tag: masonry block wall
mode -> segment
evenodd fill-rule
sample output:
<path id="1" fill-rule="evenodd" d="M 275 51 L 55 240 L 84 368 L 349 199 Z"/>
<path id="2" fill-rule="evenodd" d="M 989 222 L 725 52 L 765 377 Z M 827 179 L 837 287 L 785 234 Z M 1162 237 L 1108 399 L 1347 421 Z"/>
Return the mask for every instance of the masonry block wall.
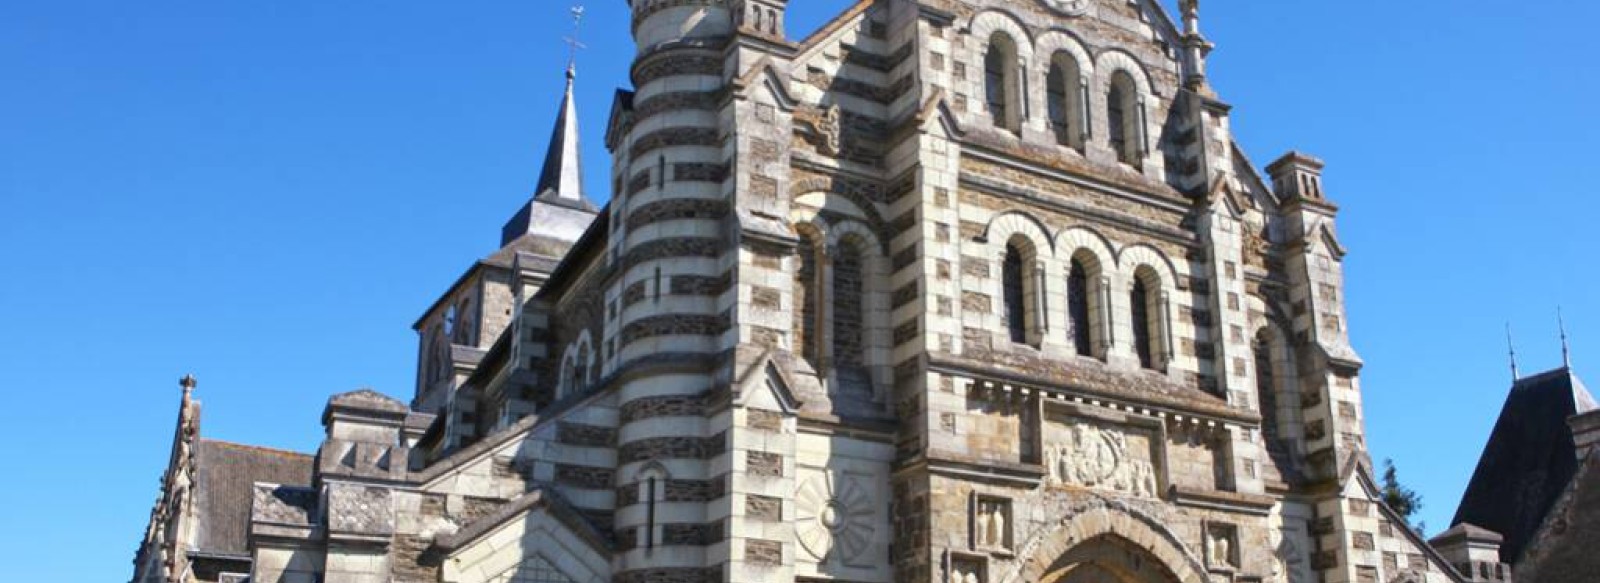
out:
<path id="1" fill-rule="evenodd" d="M 511 253 L 506 269 L 458 287 L 418 325 L 427 338 L 471 300 L 473 351 L 458 351 L 450 380 L 419 378 L 418 398 L 464 429 L 417 437 L 411 468 L 378 467 L 380 456 L 332 457 L 323 488 L 366 487 L 388 509 L 388 533 L 359 520 L 345 548 L 320 547 L 309 523 L 262 538 L 257 563 L 279 575 L 321 560 L 325 574 L 356 581 L 378 570 L 399 581 L 1011 583 L 1120 573 L 1144 581 L 1460 581 L 1450 566 L 1382 508 L 1365 451 L 1359 360 L 1348 341 L 1336 207 L 1322 187 L 1320 160 L 1291 153 L 1261 172 L 1230 133 L 1232 109 L 1206 81 L 1197 3 L 1185 1 L 1178 21 L 1150 0 L 871 0 L 858 3 L 803 41 L 786 35 L 784 0 L 631 0 L 632 90 L 619 93 L 606 137 L 614 162 L 610 204 L 557 264 L 531 251 Z M 302 498 L 302 510 L 332 503 L 327 492 Z"/>

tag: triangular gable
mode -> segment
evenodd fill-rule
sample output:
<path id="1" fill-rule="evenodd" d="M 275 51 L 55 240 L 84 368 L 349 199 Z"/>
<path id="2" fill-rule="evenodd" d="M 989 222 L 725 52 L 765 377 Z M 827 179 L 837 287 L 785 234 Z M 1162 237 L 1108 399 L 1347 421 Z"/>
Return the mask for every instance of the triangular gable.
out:
<path id="1" fill-rule="evenodd" d="M 957 138 L 967 133 L 961 125 L 959 118 L 949 106 L 946 90 L 941 87 L 935 87 L 932 93 L 915 112 L 905 124 L 899 126 L 906 129 L 913 127 L 921 129 L 931 129 L 928 124 L 932 121 L 937 121 L 939 130 L 943 131 L 943 137 L 950 139 Z"/>
<path id="2" fill-rule="evenodd" d="M 1456 570 L 1452 564 L 1441 555 L 1397 513 L 1384 502 L 1381 488 L 1372 473 L 1370 465 L 1352 457 L 1342 473 L 1343 495 L 1348 498 L 1357 498 L 1367 501 L 1382 514 L 1383 518 L 1394 525 L 1393 531 L 1413 548 L 1427 557 L 1432 568 L 1450 577 L 1452 581 L 1463 582 L 1464 578 Z"/>
<path id="3" fill-rule="evenodd" d="M 457 583 L 589 583 L 609 580 L 611 551 L 597 531 L 560 498 L 547 491 L 537 490 L 508 503 L 493 513 L 450 535 L 439 537 L 434 546 L 443 556 L 443 579 Z"/>
<path id="4" fill-rule="evenodd" d="M 1214 206 L 1221 206 L 1228 212 L 1230 217 L 1236 220 L 1241 220 L 1249 207 L 1245 203 L 1231 184 L 1231 177 L 1227 175 L 1220 175 L 1213 183 L 1208 192 L 1207 199 Z"/>
<path id="5" fill-rule="evenodd" d="M 756 87 L 764 87 L 770 91 L 774 101 L 779 108 L 787 112 L 791 112 L 795 109 L 798 102 L 789 92 L 788 84 L 784 77 L 778 70 L 771 56 L 762 56 L 749 70 L 733 81 L 733 91 L 742 97 L 747 99 L 751 97 L 751 91 Z"/>
<path id="6" fill-rule="evenodd" d="M 795 59 L 796 63 L 804 62 L 815 56 L 816 52 L 822 48 L 836 43 L 841 36 L 854 25 L 858 25 L 872 7 L 876 4 L 877 0 L 861 0 L 828 22 L 801 42 Z"/>
<path id="7" fill-rule="evenodd" d="M 1235 140 L 1230 142 L 1234 170 L 1233 174 L 1238 177 L 1242 185 L 1250 194 L 1251 198 L 1255 200 L 1265 209 L 1276 209 L 1280 202 L 1266 179 L 1244 150 L 1241 144 Z"/>
<path id="8" fill-rule="evenodd" d="M 1341 260 L 1346 256 L 1347 252 L 1346 248 L 1341 244 L 1332 229 L 1327 223 L 1323 223 L 1319 228 L 1320 234 L 1322 241 L 1336 260 Z"/>
<path id="9" fill-rule="evenodd" d="M 774 358 L 773 353 L 769 350 L 756 359 L 752 365 L 746 369 L 737 382 L 734 403 L 741 406 L 770 410 L 790 414 L 799 411 L 803 403 L 794 394 L 792 378 L 793 372 L 782 359 Z"/>

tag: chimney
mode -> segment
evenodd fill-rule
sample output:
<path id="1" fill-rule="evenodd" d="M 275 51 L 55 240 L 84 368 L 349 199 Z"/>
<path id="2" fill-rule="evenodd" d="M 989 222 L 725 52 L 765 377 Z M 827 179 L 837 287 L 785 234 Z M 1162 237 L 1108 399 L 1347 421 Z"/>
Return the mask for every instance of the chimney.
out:
<path id="1" fill-rule="evenodd" d="M 1280 198 L 1287 200 L 1324 201 L 1325 197 L 1322 186 L 1322 174 L 1325 164 L 1322 160 L 1299 152 L 1291 151 L 1266 168 L 1273 182 L 1274 189 Z"/>
<path id="2" fill-rule="evenodd" d="M 1501 562 L 1500 549 L 1504 539 L 1497 533 L 1464 522 L 1446 531 L 1429 542 L 1464 578 L 1464 582 L 1473 583 L 1512 583 L 1512 574 L 1510 566 Z"/>

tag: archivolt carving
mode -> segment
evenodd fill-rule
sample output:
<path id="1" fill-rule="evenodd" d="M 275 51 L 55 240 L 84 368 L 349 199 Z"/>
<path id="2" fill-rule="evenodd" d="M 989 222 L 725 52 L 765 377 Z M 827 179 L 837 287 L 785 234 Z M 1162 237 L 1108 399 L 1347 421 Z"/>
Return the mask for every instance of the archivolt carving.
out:
<path id="1" fill-rule="evenodd" d="M 1014 583 L 1037 580 L 1056 558 L 1075 544 L 1103 534 L 1115 534 L 1127 539 L 1148 541 L 1148 549 L 1184 583 L 1204 583 L 1206 570 L 1203 561 L 1181 542 L 1179 538 L 1158 519 L 1149 515 L 1130 504 L 1112 499 L 1096 498 L 1064 506 L 1054 513 L 1063 517 L 1058 525 L 1035 532 L 1017 551 L 1017 556 L 1033 559 L 1016 561 L 1004 572 L 989 579 L 1001 583 Z"/>

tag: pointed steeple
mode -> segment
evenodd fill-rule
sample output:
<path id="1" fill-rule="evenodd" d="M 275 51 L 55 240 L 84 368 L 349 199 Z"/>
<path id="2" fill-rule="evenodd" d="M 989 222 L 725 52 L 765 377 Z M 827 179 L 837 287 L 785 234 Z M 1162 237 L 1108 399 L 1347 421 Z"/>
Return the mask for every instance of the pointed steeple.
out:
<path id="1" fill-rule="evenodd" d="M 584 192 L 579 128 L 574 90 L 576 77 L 575 60 L 570 60 L 565 75 L 565 89 L 534 195 L 502 229 L 502 248 L 531 234 L 569 246 L 578 239 L 597 213 L 597 207 L 586 198 Z M 569 38 L 574 51 L 582 45 Z M 581 10 L 574 9 L 574 19 L 581 19 Z"/>
<path id="2" fill-rule="evenodd" d="M 584 201 L 581 158 L 577 114 L 574 97 L 575 65 L 569 64 L 566 74 L 566 87 L 546 155 L 541 175 L 536 190 L 537 198 L 555 198 L 574 203 Z"/>

